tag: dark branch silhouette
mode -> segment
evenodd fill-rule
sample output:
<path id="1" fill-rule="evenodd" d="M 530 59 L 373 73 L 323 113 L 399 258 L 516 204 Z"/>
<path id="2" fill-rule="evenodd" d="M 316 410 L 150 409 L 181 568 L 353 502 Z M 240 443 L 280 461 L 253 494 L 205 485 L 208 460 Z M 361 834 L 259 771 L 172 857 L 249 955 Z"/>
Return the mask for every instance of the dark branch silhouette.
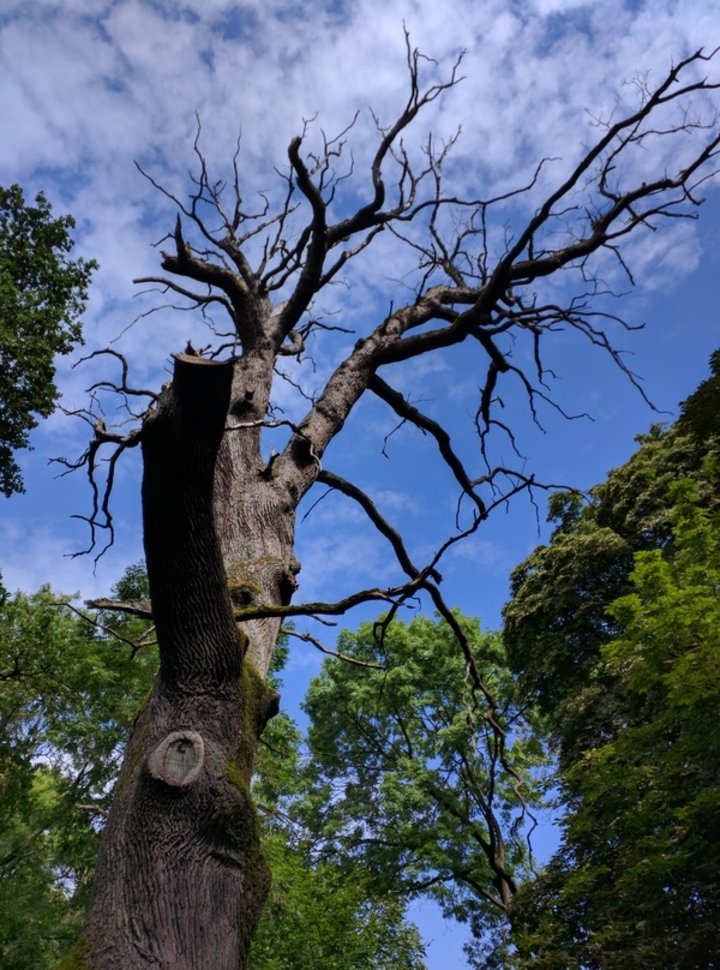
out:
<path id="1" fill-rule="evenodd" d="M 442 590 L 441 559 L 459 542 L 475 534 L 493 511 L 516 495 L 550 487 L 525 471 L 514 429 L 502 415 L 504 397 L 521 396 L 538 425 L 547 406 L 571 418 L 552 397 L 553 373 L 544 364 L 544 347 L 557 333 L 571 331 L 602 351 L 642 393 L 641 385 L 604 328 L 609 323 L 633 327 L 604 306 L 613 293 L 604 279 L 609 264 L 633 284 L 632 268 L 623 244 L 676 219 L 696 219 L 700 192 L 717 173 L 720 127 L 714 103 L 720 83 L 697 73 L 715 68 L 715 54 L 698 51 L 674 66 L 655 88 L 637 85 L 638 105 L 618 120 L 596 121 L 597 139 L 538 204 L 539 186 L 551 180 L 555 159 L 542 159 L 522 186 L 488 199 L 459 198 L 444 188 L 447 164 L 459 135 L 439 146 L 431 136 L 413 153 L 402 138 L 425 108 L 460 84 L 460 56 L 442 80 L 423 83 L 424 68 L 437 69 L 413 48 L 406 33 L 409 96 L 395 119 L 386 124 L 374 117 L 378 140 L 365 177 L 347 151 L 358 116 L 336 137 L 321 136 L 319 151 L 306 148 L 311 121 L 290 144 L 277 205 L 271 193 L 259 193 L 256 208 L 244 204 L 236 147 L 229 180 L 213 180 L 202 146 L 199 120 L 194 145 L 196 167 L 188 200 L 179 199 L 146 171 L 143 175 L 178 208 L 174 229 L 163 239 L 162 274 L 137 279 L 204 316 L 210 308 L 227 314 L 229 328 L 199 354 L 191 347 L 176 356 L 175 383 L 230 350 L 229 401 L 216 457 L 212 495 L 214 524 L 229 584 L 229 610 L 247 639 L 247 660 L 264 676 L 284 618 L 338 616 L 363 603 L 378 602 L 388 610 L 375 629 L 380 639 L 400 609 L 425 594 L 455 634 L 474 699 L 472 715 L 494 738 L 495 756 L 526 817 L 521 776 L 507 758 L 505 717 Z M 425 565 L 413 563 L 402 536 L 360 487 L 323 467 L 324 455 L 359 401 L 368 391 L 434 443 L 469 512 L 439 544 Z M 292 603 L 300 565 L 294 555 L 296 512 L 304 496 L 319 482 L 359 504 L 371 526 L 389 543 L 402 576 L 397 584 L 354 591 L 335 602 Z M 348 271 L 382 233 L 390 233 L 417 261 L 411 299 L 369 322 L 319 391 L 278 369 L 279 357 L 306 359 L 318 341 L 347 340 L 348 327 L 324 325 L 314 307 L 318 296 L 332 284 L 349 283 Z M 129 387 L 127 364 L 120 354 L 110 352 L 122 367 L 121 381 L 96 381 L 88 410 L 77 412 L 93 429 L 93 439 L 82 458 L 65 466 L 86 471 L 92 491 L 89 552 L 115 536 L 109 504 L 117 461 L 124 452 L 174 424 L 169 402 L 182 390 L 169 383 L 161 395 Z M 467 458 L 441 422 L 423 413 L 393 386 L 398 366 L 461 344 L 476 363 L 480 386 L 468 412 L 473 414 L 480 447 Z M 107 428 L 98 397 L 108 392 L 149 401 L 132 430 Z M 279 417 L 270 400 L 276 373 L 300 389 L 306 413 L 298 419 Z M 163 563 L 156 548 L 153 570 L 172 586 L 173 564 L 194 595 L 202 581 L 187 562 Z M 509 438 L 520 467 L 494 460 L 490 437 L 498 430 Z M 174 647 L 157 622 L 162 669 L 175 671 Z M 186 652 L 177 685 L 201 683 L 203 674 Z M 150 617 L 147 605 L 98 600 L 91 605 Z M 495 858 L 503 824 L 488 812 L 488 856 Z M 504 906 L 514 889 L 513 874 L 498 870 Z M 181 411 L 199 441 L 201 414 Z M 179 530 L 188 528 L 183 501 L 175 494 Z M 563 282 L 548 295 L 542 284 L 556 273 Z M 174 492 L 186 486 L 164 477 L 164 486 Z M 215 589 L 217 613 L 227 626 L 220 595 Z M 189 468 L 178 444 L 177 468 Z M 267 432 L 278 449 L 261 448 Z M 99 481 L 102 456 L 107 455 L 105 478 Z M 505 217 L 510 202 L 516 206 L 510 225 Z M 189 623 L 198 624 L 180 596 Z"/>

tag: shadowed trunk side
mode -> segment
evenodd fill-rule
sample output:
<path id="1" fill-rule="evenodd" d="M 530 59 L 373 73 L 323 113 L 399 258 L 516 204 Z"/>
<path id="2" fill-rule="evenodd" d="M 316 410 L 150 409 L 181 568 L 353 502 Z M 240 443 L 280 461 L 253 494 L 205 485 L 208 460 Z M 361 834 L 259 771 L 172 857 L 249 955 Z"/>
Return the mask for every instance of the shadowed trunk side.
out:
<path id="1" fill-rule="evenodd" d="M 161 656 L 160 672 L 152 693 L 135 723 L 103 837 L 92 903 L 82 941 L 65 966 L 80 965 L 99 970 L 125 970 L 148 967 L 165 970 L 236 970 L 245 966 L 248 948 L 269 886 L 268 868 L 260 853 L 257 820 L 248 789 L 258 734 L 277 708 L 277 698 L 244 657 L 248 641 L 235 627 L 212 511 L 214 469 L 230 398 L 233 362 L 219 363 L 178 355 L 173 379 L 144 423 L 142 440 L 144 462 L 143 507 L 148 576 Z"/>

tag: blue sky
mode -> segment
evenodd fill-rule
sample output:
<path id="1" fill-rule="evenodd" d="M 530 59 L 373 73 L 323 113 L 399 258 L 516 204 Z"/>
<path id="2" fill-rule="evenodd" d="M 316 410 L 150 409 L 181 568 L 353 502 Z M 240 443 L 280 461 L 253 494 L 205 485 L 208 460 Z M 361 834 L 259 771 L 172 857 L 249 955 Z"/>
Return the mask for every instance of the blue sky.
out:
<path id="1" fill-rule="evenodd" d="M 657 80 L 674 60 L 719 40 L 720 8 L 707 0 L 641 2 L 558 0 L 459 0 L 443 4 L 417 0 L 361 0 L 353 4 L 190 0 L 186 2 L 4 0 L 0 17 L 0 184 L 21 183 L 29 195 L 42 188 L 59 212 L 71 211 L 78 222 L 77 253 L 100 260 L 86 321 L 87 351 L 112 344 L 129 358 L 136 384 L 153 387 L 164 381 L 172 351 L 209 342 L 201 320 L 176 312 L 161 312 L 128 325 L 157 298 L 137 293 L 130 280 L 158 271 L 157 241 L 173 226 L 175 210 L 137 171 L 135 160 L 173 192 L 186 192 L 197 113 L 203 121 L 202 145 L 215 172 L 226 173 L 239 130 L 242 134 L 241 172 L 247 199 L 281 190 L 273 166 L 285 166 L 287 144 L 307 119 L 317 116 L 308 139 L 343 130 L 358 108 L 362 113 L 350 137 L 357 174 L 374 146 L 369 106 L 385 121 L 395 116 L 406 95 L 402 22 L 416 44 L 446 68 L 464 48 L 463 83 L 425 114 L 407 145 L 412 152 L 430 131 L 444 138 L 463 128 L 447 172 L 459 194 L 488 196 L 527 182 L 539 157 L 552 157 L 537 191 L 552 188 L 596 133 L 595 123 L 633 95 L 631 80 L 646 71 Z M 644 330 L 612 334 L 662 415 L 655 414 L 599 350 L 566 333 L 546 344 L 546 364 L 558 374 L 551 393 L 567 412 L 593 416 L 568 422 L 549 409 L 541 411 L 544 432 L 534 427 L 516 386 L 503 390 L 507 419 L 517 431 L 527 470 L 555 484 L 588 488 L 632 453 L 634 436 L 655 420 L 669 419 L 706 373 L 709 355 L 720 343 L 716 309 L 720 260 L 720 201 L 709 187 L 699 223 L 673 223 L 627 247 L 637 284 L 632 290 L 612 266 L 604 267 L 613 286 L 627 292 L 609 308 Z M 139 464 L 135 454 L 121 468 L 114 498 L 118 542 L 94 569 L 91 558 L 68 558 L 87 538 L 72 514 L 87 512 L 89 494 L 81 476 L 58 479 L 48 457 L 81 453 L 87 428 L 58 414 L 39 427 L 23 463 L 28 493 L 0 504 L 0 567 L 7 587 L 30 590 L 47 581 L 60 591 L 104 595 L 129 563 L 140 559 Z M 410 427 L 396 432 L 382 456 L 382 439 L 398 422 L 378 401 L 363 402 L 325 458 L 327 466 L 358 481 L 407 535 L 411 552 L 422 562 L 452 528 L 456 493 L 429 440 Z M 343 498 L 332 495 L 318 505 L 299 529 L 300 598 L 325 600 L 394 578 L 390 551 Z M 510 570 L 545 536 L 543 495 L 539 494 L 540 532 L 534 509 L 521 497 L 447 558 L 442 567 L 446 599 L 493 627 L 498 624 Z M 394 384 L 435 419 L 443 419 L 471 465 L 480 466 L 471 423 L 482 375 L 478 359 L 456 350 L 390 372 Z M 345 287 L 328 292 L 317 312 L 360 333 L 382 319 L 390 302 L 406 299 L 413 266 L 409 253 L 386 235 L 353 265 Z M 313 362 L 289 369 L 308 390 L 316 389 L 357 337 L 330 335 L 313 348 Z M 321 660 L 308 645 L 294 646 L 286 676 L 286 703 L 293 709 Z M 98 370 L 60 362 L 59 379 L 67 407 L 81 406 Z M 431 969 L 446 967 L 458 935 L 446 939 L 426 915 L 422 926 L 445 942 L 431 948 Z M 290 417 L 304 408 L 291 386 L 279 381 L 274 398 Z M 531 210 L 531 200 L 498 213 L 497 238 Z M 508 444 L 498 440 L 496 454 L 510 460 Z M 359 176 L 353 184 L 359 199 L 368 186 Z"/>

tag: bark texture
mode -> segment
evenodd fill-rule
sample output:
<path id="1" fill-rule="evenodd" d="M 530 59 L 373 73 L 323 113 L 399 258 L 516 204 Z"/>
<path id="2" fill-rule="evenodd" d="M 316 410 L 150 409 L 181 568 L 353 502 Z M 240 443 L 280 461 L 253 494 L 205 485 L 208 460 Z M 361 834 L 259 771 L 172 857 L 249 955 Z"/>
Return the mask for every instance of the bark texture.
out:
<path id="1" fill-rule="evenodd" d="M 215 473 L 215 523 L 222 550 L 232 604 L 236 610 L 266 604 L 277 606 L 288 604 L 297 585 L 296 575 L 301 567 L 293 552 L 296 498 L 282 479 L 276 474 L 274 458 L 266 464 L 261 453 L 260 442 L 269 402 L 275 356 L 269 342 L 264 351 L 260 349 L 236 361 L 226 433 L 219 451 Z M 281 622 L 279 618 L 271 617 L 247 621 L 242 626 L 249 640 L 248 657 L 262 677 L 267 674 Z"/>
<path id="2" fill-rule="evenodd" d="M 390 603 L 390 615 L 423 592 L 452 629 L 465 659 L 478 716 L 494 734 L 499 764 L 523 805 L 521 776 L 507 758 L 505 713 L 484 680 L 467 637 L 440 591 L 442 557 L 460 540 L 475 533 L 496 507 L 539 486 L 532 474 L 494 459 L 488 445 L 493 434 L 506 435 L 515 453 L 515 435 L 502 416 L 503 396 L 521 391 L 533 418 L 550 399 L 542 349 L 555 332 L 568 329 L 602 349 L 638 385 L 606 334 L 602 322 L 623 320 L 596 308 L 592 297 L 606 294 L 604 262 L 609 255 L 625 268 L 619 242 L 667 219 L 695 215 L 698 188 L 712 175 L 720 145 L 717 112 L 697 113 L 690 105 L 720 89 L 720 80 L 699 80 L 715 55 L 699 51 L 680 62 L 627 115 L 598 126 L 598 137 L 539 205 L 543 159 L 529 182 L 494 199 L 462 199 L 445 192 L 442 167 L 455 139 L 440 146 L 430 138 L 419 156 L 404 147 L 403 134 L 423 110 L 460 81 L 460 56 L 443 81 L 422 82 L 421 68 L 430 62 L 412 47 L 406 34 L 409 93 L 395 121 L 381 125 L 365 188 L 342 166 L 346 130 L 314 151 L 303 147 L 305 131 L 290 142 L 281 202 L 248 214 L 235 156 L 231 181 L 211 178 L 196 137 L 198 165 L 189 201 L 158 186 L 179 208 L 169 250 L 161 252 L 163 275 L 136 280 L 169 292 L 198 310 L 223 309 L 231 323 L 234 360 L 220 365 L 190 354 L 177 356 L 174 380 L 160 395 L 127 386 L 127 361 L 114 350 L 104 350 L 123 365 L 121 384 L 94 384 L 154 401 L 140 429 L 119 433 L 92 411 L 94 437 L 84 456 L 68 468 L 86 467 L 93 487 L 92 549 L 101 533 L 115 535 L 108 505 L 116 464 L 123 451 L 142 442 L 145 465 L 143 500 L 147 563 L 161 655 L 159 679 L 134 728 L 103 840 L 93 904 L 78 957 L 94 970 L 242 968 L 267 885 L 248 788 L 258 734 L 277 700 L 263 683 L 283 615 L 337 615 L 365 601 Z M 456 481 L 469 516 L 458 514 L 447 536 L 425 562 L 413 562 L 401 536 L 367 493 L 320 464 L 361 396 L 369 391 L 437 446 L 438 455 Z M 334 603 L 290 604 L 299 567 L 292 551 L 298 503 L 318 479 L 360 505 L 372 526 L 387 539 L 400 573 L 400 584 L 358 591 Z M 348 349 L 349 326 L 315 318 L 315 300 L 331 283 L 353 283 L 343 269 L 387 228 L 418 254 L 411 301 L 369 320 Z M 398 367 L 461 345 L 477 358 L 479 393 L 470 402 L 480 449 L 456 448 L 447 430 L 392 385 Z M 280 357 L 301 358 L 318 346 L 338 364 L 321 390 L 308 394 L 306 415 L 293 421 L 269 405 L 273 375 Z M 559 304 L 537 295 L 540 281 L 561 270 L 579 289 Z M 282 424 L 289 431 L 278 455 L 262 454 L 261 434 Z M 662 150 L 655 171 L 649 163 L 658 139 L 682 140 L 673 170 Z M 512 237 L 505 232 L 507 202 L 528 192 L 520 220 Z M 104 490 L 97 489 L 98 455 L 111 448 Z M 324 341 L 334 329 L 342 334 L 333 351 Z M 420 220 L 422 232 L 405 234 L 411 221 Z M 495 860 L 499 877 L 506 879 L 504 858 Z"/>
<path id="3" fill-rule="evenodd" d="M 146 555 L 161 658 L 158 680 L 134 727 L 103 839 L 90 914 L 75 961 L 97 970 L 130 970 L 147 967 L 156 970 L 234 970 L 245 966 L 248 949 L 269 885 L 269 872 L 260 852 L 258 826 L 249 788 L 257 737 L 277 706 L 277 696 L 267 688 L 246 657 L 247 637 L 236 629 L 213 516 L 214 470 L 230 400 L 233 366 L 180 355 L 176 358 L 174 379 L 144 423 L 142 441 L 144 462 L 143 501 Z"/>

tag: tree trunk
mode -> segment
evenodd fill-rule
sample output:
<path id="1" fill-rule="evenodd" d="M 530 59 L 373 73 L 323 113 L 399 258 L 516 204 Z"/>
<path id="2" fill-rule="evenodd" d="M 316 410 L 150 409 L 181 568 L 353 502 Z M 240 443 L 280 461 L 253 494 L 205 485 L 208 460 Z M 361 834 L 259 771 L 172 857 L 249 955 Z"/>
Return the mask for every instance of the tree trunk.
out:
<path id="1" fill-rule="evenodd" d="M 89 916 L 79 947 L 63 966 L 85 966 L 97 970 L 236 970 L 245 967 L 250 942 L 269 887 L 269 873 L 259 848 L 258 826 L 249 787 L 258 735 L 277 708 L 277 696 L 266 686 L 247 658 L 247 636 L 236 628 L 213 515 L 213 490 L 216 459 L 226 424 L 234 366 L 178 355 L 173 380 L 144 424 L 142 438 L 144 463 L 143 510 L 148 576 L 160 651 L 160 670 L 154 689 L 135 722 L 103 836 Z"/>
<path id="2" fill-rule="evenodd" d="M 297 585 L 296 577 L 301 567 L 294 554 L 295 511 L 299 497 L 286 482 L 275 474 L 273 457 L 266 464 L 260 450 L 262 426 L 266 419 L 275 355 L 269 345 L 265 353 L 258 350 L 236 361 L 227 431 L 221 444 L 216 465 L 214 510 L 216 527 L 221 547 L 233 606 L 238 609 L 260 604 L 287 605 Z M 248 657 L 261 676 L 266 676 L 281 623 L 277 617 L 247 621 L 242 627 L 249 639 Z"/>

